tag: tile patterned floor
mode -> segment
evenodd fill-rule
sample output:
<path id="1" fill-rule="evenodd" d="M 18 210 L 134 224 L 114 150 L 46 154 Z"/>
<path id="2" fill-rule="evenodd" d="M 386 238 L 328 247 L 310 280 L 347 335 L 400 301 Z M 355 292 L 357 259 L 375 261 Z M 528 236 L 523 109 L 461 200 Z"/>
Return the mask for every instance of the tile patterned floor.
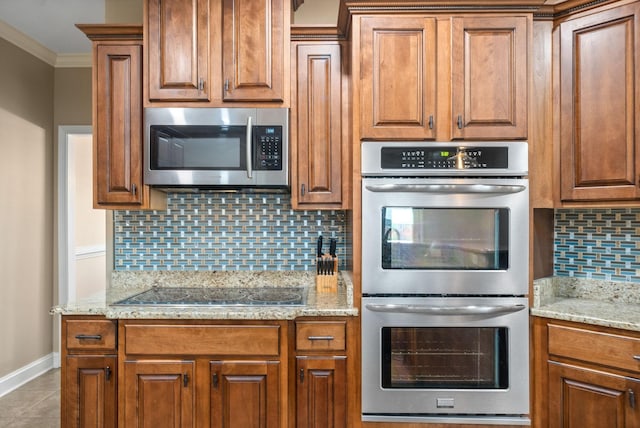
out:
<path id="1" fill-rule="evenodd" d="M 0 428 L 60 428 L 60 369 L 53 369 L 26 384 L 14 391 L 0 398 Z"/>

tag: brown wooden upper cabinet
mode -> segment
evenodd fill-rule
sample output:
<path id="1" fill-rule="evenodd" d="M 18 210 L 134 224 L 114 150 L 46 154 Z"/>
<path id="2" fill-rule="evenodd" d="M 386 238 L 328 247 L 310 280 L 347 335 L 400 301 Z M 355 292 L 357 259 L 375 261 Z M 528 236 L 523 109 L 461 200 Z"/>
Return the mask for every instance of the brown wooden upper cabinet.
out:
<path id="1" fill-rule="evenodd" d="M 210 60 L 209 49 L 209 33 L 210 19 L 209 0 L 147 0 L 147 47 L 149 100 L 193 100 L 208 101 L 210 92 L 209 65 Z"/>
<path id="2" fill-rule="evenodd" d="M 285 72 L 288 73 L 284 63 L 285 52 L 284 48 L 285 32 L 284 3 L 291 3 L 287 0 L 224 0 L 223 13 L 222 58 L 223 101 L 282 101 L 284 97 L 284 86 Z"/>
<path id="3" fill-rule="evenodd" d="M 128 25 L 81 24 L 77 26 L 93 41 L 93 64 L 92 71 L 93 103 L 93 208 L 112 209 L 160 209 L 166 207 L 166 198 L 160 197 L 147 186 L 143 186 L 142 159 L 142 57 L 143 52 L 141 27 Z"/>
<path id="4" fill-rule="evenodd" d="M 628 200 L 640 198 L 640 156 L 637 137 L 640 133 L 639 65 L 640 61 L 640 3 L 636 2 L 616 7 L 598 9 L 589 14 L 563 22 L 560 26 L 560 163 L 561 200 L 566 201 Z"/>
<path id="5" fill-rule="evenodd" d="M 527 94 L 528 52 L 528 35 L 531 15 L 467 16 L 431 16 L 395 15 L 391 16 L 363 16 L 360 25 L 360 68 L 361 138 L 384 139 L 526 139 L 528 123 Z"/>
<path id="6" fill-rule="evenodd" d="M 343 136 L 347 124 L 341 119 L 345 113 L 343 106 L 343 84 L 346 84 L 342 76 L 342 50 L 345 46 L 338 42 L 293 42 L 292 47 L 292 67 L 291 156 L 292 204 L 294 208 L 306 209 L 311 208 L 342 209 L 346 207 L 348 188 L 344 187 L 343 172 L 343 162 L 348 156 L 343 143 L 347 138 Z"/>
<path id="7" fill-rule="evenodd" d="M 414 16 L 382 16 L 380 17 L 363 17 L 361 22 L 360 37 L 361 137 L 379 139 L 435 139 L 435 131 L 436 111 L 436 18 Z"/>
<path id="8" fill-rule="evenodd" d="M 172 101 L 199 102 L 211 105 L 220 105 L 225 102 L 284 102 L 288 80 L 288 64 L 289 40 L 290 2 L 286 0 L 228 0 L 211 2 L 207 0 L 146 0 L 146 16 L 145 39 L 147 50 L 145 71 L 148 78 L 148 102 Z"/>

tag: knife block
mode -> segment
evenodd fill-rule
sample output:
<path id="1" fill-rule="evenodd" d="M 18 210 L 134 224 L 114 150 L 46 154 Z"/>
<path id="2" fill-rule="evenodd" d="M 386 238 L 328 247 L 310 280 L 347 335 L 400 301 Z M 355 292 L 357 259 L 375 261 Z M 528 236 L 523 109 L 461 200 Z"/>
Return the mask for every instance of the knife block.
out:
<path id="1" fill-rule="evenodd" d="M 316 288 L 317 292 L 322 293 L 337 293 L 338 262 L 338 258 L 334 257 L 333 274 L 326 274 L 316 273 Z"/>

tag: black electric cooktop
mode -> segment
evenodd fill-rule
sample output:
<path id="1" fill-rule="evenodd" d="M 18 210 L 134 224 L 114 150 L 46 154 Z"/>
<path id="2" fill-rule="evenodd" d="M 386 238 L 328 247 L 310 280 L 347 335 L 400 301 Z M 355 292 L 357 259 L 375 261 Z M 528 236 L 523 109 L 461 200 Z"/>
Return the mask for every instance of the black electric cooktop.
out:
<path id="1" fill-rule="evenodd" d="M 153 288 L 116 302 L 112 305 L 166 305 L 177 306 L 186 305 L 221 306 L 292 305 L 299 306 L 305 304 L 306 293 L 304 287 L 271 287 L 249 288 L 223 287 L 153 287 Z"/>

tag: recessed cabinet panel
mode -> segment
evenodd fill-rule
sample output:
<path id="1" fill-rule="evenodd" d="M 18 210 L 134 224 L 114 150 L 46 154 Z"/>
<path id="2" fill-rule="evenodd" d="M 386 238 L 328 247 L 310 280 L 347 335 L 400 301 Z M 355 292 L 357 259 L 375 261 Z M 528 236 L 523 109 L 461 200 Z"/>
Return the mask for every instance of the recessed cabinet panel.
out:
<path id="1" fill-rule="evenodd" d="M 635 199 L 640 197 L 639 174 L 640 155 L 638 151 L 636 138 L 640 130 L 640 100 L 638 96 L 640 30 L 640 4 L 634 3 L 562 23 L 560 27 L 560 86 L 561 190 L 561 200 L 578 200 Z"/>
<path id="2" fill-rule="evenodd" d="M 604 372 L 569 365 L 554 363 L 549 363 L 549 428 L 580 427 L 635 428 L 640 427 L 640 414 L 637 409 L 635 394 L 640 392 L 640 381 Z"/>
<path id="3" fill-rule="evenodd" d="M 223 7 L 222 59 L 223 101 L 283 101 L 284 90 L 284 0 L 224 0 Z"/>
<path id="4" fill-rule="evenodd" d="M 124 413 L 123 418 L 127 427 L 153 428 L 167 426 L 187 428 L 194 427 L 195 402 L 194 397 L 195 390 L 194 367 L 194 361 L 131 361 L 125 363 L 125 388 Z"/>
<path id="5" fill-rule="evenodd" d="M 296 206 L 306 207 L 310 204 L 333 204 L 339 207 L 342 201 L 342 101 L 341 48 L 339 44 L 300 44 L 295 47 L 296 67 L 293 81 L 296 86 L 294 105 L 292 113 L 294 152 L 297 158 L 293 160 L 294 173 L 292 177 L 293 185 L 292 203 Z"/>
<path id="6" fill-rule="evenodd" d="M 214 361 L 210 363 L 211 373 L 211 428 L 237 427 L 250 428 L 278 428 L 280 424 L 279 361 Z"/>
<path id="7" fill-rule="evenodd" d="M 103 204 L 142 204 L 142 136 L 141 121 L 142 115 L 141 96 L 142 66 L 141 61 L 142 45 L 98 45 L 95 51 L 96 63 L 95 93 L 99 101 L 96 105 L 96 116 L 94 122 L 94 159 L 94 206 L 99 208 Z"/>
<path id="8" fill-rule="evenodd" d="M 63 426 L 69 428 L 87 428 L 91 427 L 100 428 L 116 428 L 116 396 L 117 364 L 116 357 L 92 356 L 69 356 L 66 360 L 66 378 L 63 382 L 66 386 L 62 395 L 63 405 L 61 406 Z"/>
<path id="9" fill-rule="evenodd" d="M 361 106 L 362 110 L 361 131 L 361 138 L 412 139 L 435 139 L 436 89 L 436 22 L 434 18 L 395 16 L 393 17 L 363 17 L 361 25 Z"/>
<path id="10" fill-rule="evenodd" d="M 209 2 L 205 0 L 148 0 L 148 29 L 147 46 L 149 81 L 149 100 L 208 100 L 210 83 L 208 74 L 209 52 Z"/>
<path id="11" fill-rule="evenodd" d="M 459 139 L 525 139 L 527 135 L 527 71 L 528 67 L 527 18 L 523 16 L 507 17 L 474 17 L 452 18 L 452 139 Z"/>

